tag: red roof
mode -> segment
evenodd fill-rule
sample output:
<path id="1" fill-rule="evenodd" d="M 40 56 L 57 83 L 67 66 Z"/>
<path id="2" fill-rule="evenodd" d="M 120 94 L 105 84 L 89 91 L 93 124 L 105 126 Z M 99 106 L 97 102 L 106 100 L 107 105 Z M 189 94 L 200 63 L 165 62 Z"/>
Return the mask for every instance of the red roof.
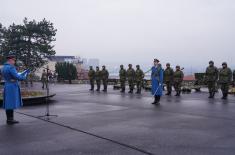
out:
<path id="1" fill-rule="evenodd" d="M 188 76 L 184 76 L 184 81 L 195 81 L 195 76 L 193 75 L 186 75 Z"/>

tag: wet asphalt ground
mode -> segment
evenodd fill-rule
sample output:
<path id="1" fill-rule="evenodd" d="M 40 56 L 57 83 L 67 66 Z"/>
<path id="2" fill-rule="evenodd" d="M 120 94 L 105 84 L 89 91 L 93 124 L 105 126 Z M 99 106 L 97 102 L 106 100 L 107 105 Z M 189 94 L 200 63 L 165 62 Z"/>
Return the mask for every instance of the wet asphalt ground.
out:
<path id="1" fill-rule="evenodd" d="M 212 100 L 207 98 L 208 94 L 204 92 L 198 93 L 184 94 L 180 97 L 170 96 L 172 97 L 163 96 L 160 107 L 150 104 L 154 100 L 149 92 L 145 92 L 141 95 L 131 94 L 122 94 L 117 90 L 113 90 L 111 85 L 107 93 L 89 92 L 89 85 L 81 85 L 55 84 L 50 86 L 52 93 L 57 93 L 50 104 L 50 114 L 58 116 L 45 117 L 37 117 L 46 114 L 46 106 L 44 103 L 37 105 L 24 107 L 16 111 L 15 118 L 20 121 L 20 124 L 9 126 L 5 124 L 5 113 L 1 108 L 0 113 L 0 155 L 70 155 L 143 155 L 147 154 L 166 155 L 235 155 L 235 96 L 229 96 L 228 101 L 221 101 L 220 94 L 216 94 L 216 98 Z"/>

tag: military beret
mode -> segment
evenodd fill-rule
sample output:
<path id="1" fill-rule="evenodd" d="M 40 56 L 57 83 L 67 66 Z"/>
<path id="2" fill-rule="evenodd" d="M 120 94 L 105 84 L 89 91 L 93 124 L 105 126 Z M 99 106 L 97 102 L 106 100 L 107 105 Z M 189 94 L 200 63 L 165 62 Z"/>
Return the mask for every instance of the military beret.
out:
<path id="1" fill-rule="evenodd" d="M 9 55 L 5 57 L 8 59 L 16 59 L 16 56 L 14 55 Z"/>
<path id="2" fill-rule="evenodd" d="M 154 62 L 161 62 L 157 59 L 154 59 Z"/>
<path id="3" fill-rule="evenodd" d="M 140 65 L 136 65 L 136 67 L 140 67 Z"/>
<path id="4" fill-rule="evenodd" d="M 180 68 L 179 64 L 178 66 L 177 64 L 176 68 Z"/>
<path id="5" fill-rule="evenodd" d="M 166 66 L 170 66 L 170 63 L 167 63 Z"/>
<path id="6" fill-rule="evenodd" d="M 225 62 L 223 62 L 222 65 L 227 65 L 227 63 Z"/>
<path id="7" fill-rule="evenodd" d="M 210 62 L 209 60 L 209 64 L 213 64 L 215 63 L 211 60 Z"/>

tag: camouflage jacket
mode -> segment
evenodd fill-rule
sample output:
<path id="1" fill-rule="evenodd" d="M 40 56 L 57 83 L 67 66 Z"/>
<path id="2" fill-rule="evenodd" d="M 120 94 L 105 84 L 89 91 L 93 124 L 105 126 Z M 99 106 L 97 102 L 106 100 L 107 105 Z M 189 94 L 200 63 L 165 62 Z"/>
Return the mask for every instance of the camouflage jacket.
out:
<path id="1" fill-rule="evenodd" d="M 223 68 L 225 69 L 221 69 L 219 73 L 219 83 L 230 83 L 232 79 L 232 72 L 230 68 Z"/>
<path id="2" fill-rule="evenodd" d="M 120 81 L 121 80 L 126 80 L 126 70 L 124 69 L 120 69 L 119 74 Z"/>
<path id="3" fill-rule="evenodd" d="M 128 80 L 135 80 L 135 71 L 132 67 L 132 69 L 128 69 L 126 72 L 126 77 L 127 75 Z"/>
<path id="4" fill-rule="evenodd" d="M 95 80 L 99 80 L 97 81 L 101 80 L 102 76 L 101 78 L 101 71 L 99 70 L 100 71 L 95 71 Z"/>
<path id="5" fill-rule="evenodd" d="M 45 72 L 43 72 L 41 76 L 41 80 L 44 81 L 47 79 L 47 73 Z"/>
<path id="6" fill-rule="evenodd" d="M 136 81 L 143 81 L 144 76 L 144 72 L 140 69 L 137 69 L 135 73 Z"/>
<path id="7" fill-rule="evenodd" d="M 205 80 L 208 81 L 217 81 L 218 79 L 218 69 L 215 67 L 214 66 L 212 67 L 208 66 L 210 67 L 207 67 L 205 74 Z"/>
<path id="8" fill-rule="evenodd" d="M 174 82 L 182 82 L 184 77 L 184 73 L 180 70 L 181 71 L 175 71 L 174 74 Z"/>
<path id="9" fill-rule="evenodd" d="M 90 80 L 94 80 L 95 78 L 95 72 L 92 68 L 92 70 L 89 70 L 88 75 L 88 76 Z"/>
<path id="10" fill-rule="evenodd" d="M 108 80 L 109 74 L 109 72 L 105 69 L 106 70 L 101 70 L 101 76 L 102 80 Z"/>
<path id="11" fill-rule="evenodd" d="M 173 81 L 174 73 L 173 69 L 171 68 L 166 68 L 164 71 L 164 82 L 168 82 Z"/>

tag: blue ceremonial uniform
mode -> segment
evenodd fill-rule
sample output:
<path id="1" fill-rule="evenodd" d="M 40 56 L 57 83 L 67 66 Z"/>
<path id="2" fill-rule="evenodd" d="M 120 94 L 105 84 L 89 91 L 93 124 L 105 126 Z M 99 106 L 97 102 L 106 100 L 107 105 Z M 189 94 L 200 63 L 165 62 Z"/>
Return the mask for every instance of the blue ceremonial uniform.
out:
<path id="1" fill-rule="evenodd" d="M 20 89 L 18 82 L 20 80 L 25 80 L 26 78 L 27 72 L 25 72 L 22 74 L 17 73 L 15 66 L 12 65 L 8 63 L 5 63 L 3 69 L 2 68 L 2 73 L 5 83 L 4 87 L 3 100 L 3 108 L 7 110 L 11 110 L 16 109 L 22 106 L 23 105 L 21 96 Z"/>
<path id="2" fill-rule="evenodd" d="M 152 95 L 157 96 L 162 96 L 163 88 L 163 70 L 161 66 L 161 65 L 156 66 L 158 67 L 153 66 L 151 69 L 152 73 L 151 74 L 152 92 Z"/>

